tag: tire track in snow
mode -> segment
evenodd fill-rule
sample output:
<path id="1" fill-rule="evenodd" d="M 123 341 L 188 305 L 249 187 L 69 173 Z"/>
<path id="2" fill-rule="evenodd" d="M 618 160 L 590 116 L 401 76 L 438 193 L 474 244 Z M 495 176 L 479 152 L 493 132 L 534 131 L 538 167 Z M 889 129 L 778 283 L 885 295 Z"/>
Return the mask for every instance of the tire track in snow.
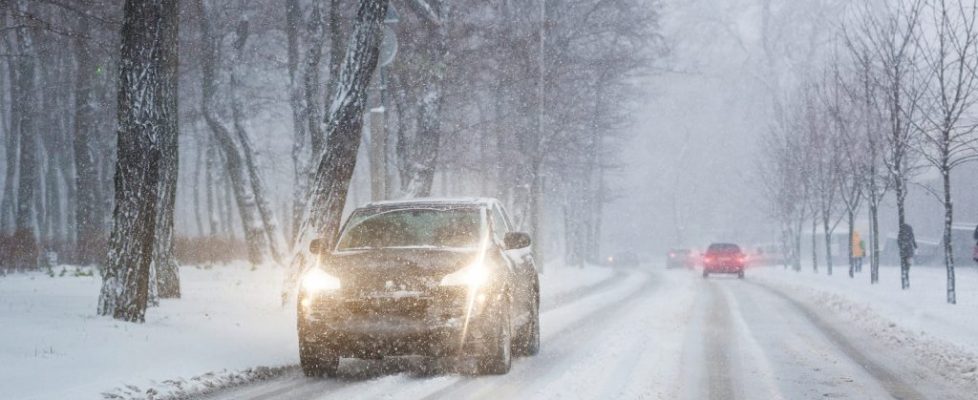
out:
<path id="1" fill-rule="evenodd" d="M 704 340 L 705 358 L 702 365 L 707 365 L 705 386 L 708 390 L 710 400 L 727 400 L 737 398 L 733 382 L 730 348 L 733 344 L 730 339 L 733 328 L 731 321 L 729 305 L 715 282 L 708 282 L 710 301 L 706 315 Z"/>
<path id="2" fill-rule="evenodd" d="M 632 290 L 623 298 L 581 315 L 578 319 L 556 332 L 550 335 L 553 339 L 543 343 L 546 348 L 557 348 L 561 351 L 522 359 L 519 371 L 512 371 L 508 374 L 496 377 L 473 377 L 462 379 L 425 396 L 424 400 L 449 398 L 486 399 L 509 398 L 519 398 L 519 394 L 532 395 L 526 383 L 549 382 L 548 378 L 564 372 L 566 367 L 565 360 L 569 358 L 577 351 L 580 337 L 596 337 L 595 333 L 610 328 L 607 323 L 630 310 L 632 305 L 651 293 L 660 282 L 647 276 L 642 285 Z"/>
<path id="3" fill-rule="evenodd" d="M 749 282 L 753 285 L 767 291 L 791 305 L 815 327 L 844 354 L 857 364 L 862 366 L 867 373 L 871 376 L 895 399 L 908 400 L 926 399 L 926 397 L 901 379 L 889 369 L 870 358 L 862 352 L 841 333 L 809 307 L 778 289 L 758 282 Z"/>

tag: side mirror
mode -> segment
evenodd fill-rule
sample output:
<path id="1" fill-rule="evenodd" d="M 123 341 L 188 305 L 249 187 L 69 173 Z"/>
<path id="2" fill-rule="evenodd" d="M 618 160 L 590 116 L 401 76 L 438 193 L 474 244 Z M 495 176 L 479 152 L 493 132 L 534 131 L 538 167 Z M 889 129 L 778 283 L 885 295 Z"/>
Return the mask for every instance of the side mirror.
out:
<path id="1" fill-rule="evenodd" d="M 510 232 L 505 235 L 504 239 L 504 243 L 506 250 L 519 249 L 525 248 L 531 246 L 531 239 L 528 233 L 522 232 Z"/>
<path id="2" fill-rule="evenodd" d="M 311 254 L 319 255 L 326 251 L 326 244 L 323 239 L 316 238 L 312 240 L 309 245 L 309 250 Z"/>

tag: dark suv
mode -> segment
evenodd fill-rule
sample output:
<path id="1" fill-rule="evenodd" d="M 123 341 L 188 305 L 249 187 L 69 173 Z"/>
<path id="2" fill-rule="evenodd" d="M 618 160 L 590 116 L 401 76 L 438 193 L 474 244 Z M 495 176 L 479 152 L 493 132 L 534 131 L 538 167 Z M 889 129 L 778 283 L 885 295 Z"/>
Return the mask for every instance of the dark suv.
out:
<path id="1" fill-rule="evenodd" d="M 743 278 L 747 261 L 747 257 L 736 244 L 726 243 L 715 243 L 710 245 L 703 257 L 703 277 L 707 277 L 712 273 L 718 273 L 737 274 L 739 278 Z"/>
<path id="2" fill-rule="evenodd" d="M 512 355 L 534 355 L 540 350 L 538 276 L 530 250 L 530 237 L 525 233 L 513 231 L 509 218 L 498 201 L 491 199 L 459 199 L 455 200 L 420 200 L 372 203 L 354 211 L 343 226 L 336 246 L 325 247 L 321 241 L 313 241 L 309 249 L 320 256 L 318 264 L 303 275 L 298 303 L 298 329 L 301 367 L 307 376 L 335 375 L 340 357 L 372 359 L 406 355 L 475 357 L 479 373 L 500 374 L 509 372 Z"/>

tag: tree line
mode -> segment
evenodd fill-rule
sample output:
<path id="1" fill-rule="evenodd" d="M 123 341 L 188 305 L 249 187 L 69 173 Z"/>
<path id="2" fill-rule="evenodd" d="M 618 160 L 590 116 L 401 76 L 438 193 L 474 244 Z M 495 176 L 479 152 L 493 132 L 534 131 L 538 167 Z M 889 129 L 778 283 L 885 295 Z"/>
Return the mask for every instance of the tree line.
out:
<path id="1" fill-rule="evenodd" d="M 849 277 L 854 276 L 853 236 L 856 214 L 866 210 L 870 227 L 868 249 L 871 283 L 877 284 L 881 250 L 879 228 L 881 202 L 892 197 L 895 204 L 902 289 L 909 289 L 913 250 L 906 242 L 914 235 L 906 220 L 906 198 L 911 186 L 923 188 L 941 204 L 944 211 L 942 252 L 947 274 L 947 303 L 956 303 L 952 229 L 954 213 L 950 176 L 957 167 L 978 158 L 978 117 L 975 113 L 978 84 L 978 3 L 973 0 L 899 0 L 882 2 L 861 2 L 847 5 L 842 22 L 836 26 L 829 57 L 776 102 L 774 117 L 762 143 L 760 167 L 772 215 L 779 223 L 784 252 L 790 265 L 800 269 L 802 232 L 811 229 L 813 269 L 819 270 L 815 234 L 820 227 L 825 237 L 826 271 L 833 274 L 831 235 L 844 220 L 848 229 Z M 939 186 L 916 181 L 920 174 L 932 170 L 940 175 Z"/>
<path id="2" fill-rule="evenodd" d="M 274 1 L 189 0 L 117 1 L 0 0 L 0 133 L 3 139 L 3 189 L 0 207 L 0 262 L 5 270 L 37 268 L 46 263 L 98 264 L 106 283 L 99 312 L 137 321 L 143 316 L 130 305 L 179 295 L 179 253 L 175 219 L 184 214 L 194 223 L 183 231 L 239 250 L 252 264 L 271 263 L 301 269 L 304 240 L 334 236 L 349 196 L 358 162 L 384 163 L 383 191 L 372 198 L 411 198 L 436 194 L 496 196 L 509 204 L 521 226 L 536 235 L 539 257 L 561 251 L 571 264 L 598 259 L 602 207 L 608 200 L 606 174 L 619 166 L 613 158 L 638 93 L 631 88 L 663 54 L 657 2 L 638 0 L 445 1 L 441 0 L 391 0 L 401 19 L 389 22 L 388 1 L 288 0 Z M 399 46 L 394 63 L 377 69 L 379 48 L 385 26 L 396 34 Z M 293 189 L 288 193 L 272 191 L 268 179 L 281 180 L 284 163 Z M 289 143 L 288 159 L 263 149 L 266 143 Z M 387 137 L 373 138 L 363 122 L 383 123 Z M 386 139 L 376 158 L 363 156 L 373 139 Z M 191 201 L 178 208 L 178 193 Z M 363 118 L 380 110 L 379 118 Z"/>

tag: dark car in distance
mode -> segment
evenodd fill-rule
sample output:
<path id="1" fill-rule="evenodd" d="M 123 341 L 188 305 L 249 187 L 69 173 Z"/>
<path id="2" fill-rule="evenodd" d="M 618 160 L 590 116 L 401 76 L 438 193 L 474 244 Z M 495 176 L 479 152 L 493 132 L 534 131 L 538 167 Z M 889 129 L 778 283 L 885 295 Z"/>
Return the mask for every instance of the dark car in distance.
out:
<path id="1" fill-rule="evenodd" d="M 730 274 L 737 274 L 739 278 L 743 278 L 747 262 L 747 255 L 742 251 L 738 245 L 730 243 L 712 243 L 703 255 L 703 278 L 707 277 L 711 274 L 719 273 Z"/>
<path id="2" fill-rule="evenodd" d="M 538 275 L 530 250 L 530 237 L 525 233 L 512 230 L 512 223 L 500 203 L 492 199 L 417 200 L 372 203 L 354 211 L 345 222 L 335 246 L 327 246 L 319 240 L 310 243 L 310 251 L 319 257 L 318 264 L 303 274 L 298 302 L 298 333 L 301 367 L 307 376 L 336 376 L 339 358 L 378 359 L 387 356 L 460 356 L 475 359 L 479 374 L 503 374 L 509 371 L 513 356 L 537 354 L 540 344 Z"/>
<path id="3" fill-rule="evenodd" d="M 667 253 L 666 260 L 666 268 L 687 268 L 691 269 L 695 267 L 696 263 L 696 259 L 692 250 L 688 249 L 672 249 Z"/>

